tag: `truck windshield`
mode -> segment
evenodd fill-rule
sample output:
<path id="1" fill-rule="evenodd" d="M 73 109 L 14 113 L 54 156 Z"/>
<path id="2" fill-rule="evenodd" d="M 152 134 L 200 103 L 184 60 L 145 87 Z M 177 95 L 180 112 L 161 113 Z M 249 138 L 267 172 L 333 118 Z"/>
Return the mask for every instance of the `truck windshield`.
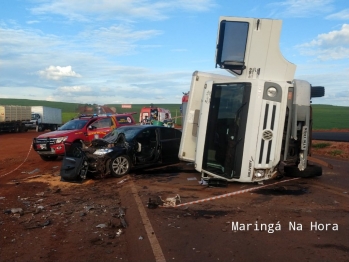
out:
<path id="1" fill-rule="evenodd" d="M 71 120 L 63 125 L 63 126 L 60 127 L 59 130 L 70 130 L 81 129 L 87 124 L 88 120 L 78 119 L 74 119 L 76 120 Z"/>
<path id="2" fill-rule="evenodd" d="M 31 120 L 35 120 L 39 119 L 39 115 L 37 114 L 32 114 L 31 116 Z"/>
<path id="3" fill-rule="evenodd" d="M 203 162 L 203 169 L 220 176 L 231 178 L 235 178 L 240 176 L 241 165 L 239 166 L 241 162 L 238 158 L 242 158 L 243 148 L 245 137 L 246 124 L 251 87 L 251 83 L 230 83 L 226 84 L 214 84 L 212 90 L 204 149 Z"/>

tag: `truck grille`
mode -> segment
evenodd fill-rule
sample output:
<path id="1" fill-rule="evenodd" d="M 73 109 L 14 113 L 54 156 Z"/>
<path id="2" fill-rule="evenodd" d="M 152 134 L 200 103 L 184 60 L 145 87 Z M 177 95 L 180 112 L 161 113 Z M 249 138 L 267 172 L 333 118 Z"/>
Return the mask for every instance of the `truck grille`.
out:
<path id="1" fill-rule="evenodd" d="M 56 143 L 56 139 L 46 138 L 42 139 L 36 139 L 35 138 L 34 143 L 41 144 L 47 144 L 47 143 L 51 145 Z"/>
<path id="2" fill-rule="evenodd" d="M 258 160 L 257 166 L 260 168 L 268 168 L 271 164 L 270 162 L 274 155 L 274 149 L 276 141 L 275 133 L 275 120 L 277 119 L 279 111 L 279 103 L 270 101 L 263 100 L 263 109 L 261 113 L 261 119 L 263 119 L 263 124 L 261 129 L 259 133 L 260 134 L 257 151 L 259 154 L 257 158 Z"/>

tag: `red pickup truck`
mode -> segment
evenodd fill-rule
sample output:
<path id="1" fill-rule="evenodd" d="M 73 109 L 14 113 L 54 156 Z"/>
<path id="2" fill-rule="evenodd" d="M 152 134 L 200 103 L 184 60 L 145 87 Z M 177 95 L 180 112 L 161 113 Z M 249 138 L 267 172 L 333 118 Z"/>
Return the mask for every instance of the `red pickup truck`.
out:
<path id="1" fill-rule="evenodd" d="M 33 148 L 40 156 L 43 160 L 47 161 L 56 159 L 59 156 L 63 156 L 65 152 L 64 143 L 75 143 L 82 147 L 82 142 L 88 142 L 94 139 L 103 137 L 112 130 L 121 126 L 130 125 L 136 125 L 131 113 L 125 113 L 123 114 L 117 114 L 102 116 L 82 116 L 67 122 L 56 131 L 46 133 L 40 135 L 36 138 L 33 139 Z"/>

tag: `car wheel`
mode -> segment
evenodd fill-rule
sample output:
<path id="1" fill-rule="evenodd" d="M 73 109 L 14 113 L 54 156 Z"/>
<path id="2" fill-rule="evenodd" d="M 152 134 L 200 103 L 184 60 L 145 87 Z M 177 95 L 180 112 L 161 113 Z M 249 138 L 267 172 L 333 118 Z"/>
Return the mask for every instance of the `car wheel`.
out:
<path id="1" fill-rule="evenodd" d="M 322 175 L 322 169 L 320 166 L 314 165 L 309 165 L 309 163 L 304 171 L 300 171 L 297 166 L 284 166 L 284 172 L 285 176 L 292 177 L 296 177 L 307 178 L 311 177 L 320 176 Z"/>
<path id="2" fill-rule="evenodd" d="M 45 161 L 52 161 L 57 159 L 59 157 L 57 156 L 52 156 L 40 155 L 41 159 Z"/>
<path id="3" fill-rule="evenodd" d="M 129 157 L 125 155 L 123 155 L 115 158 L 111 161 L 110 162 L 110 168 L 111 172 L 114 177 L 121 177 L 125 175 L 129 172 L 131 166 L 131 162 Z"/>

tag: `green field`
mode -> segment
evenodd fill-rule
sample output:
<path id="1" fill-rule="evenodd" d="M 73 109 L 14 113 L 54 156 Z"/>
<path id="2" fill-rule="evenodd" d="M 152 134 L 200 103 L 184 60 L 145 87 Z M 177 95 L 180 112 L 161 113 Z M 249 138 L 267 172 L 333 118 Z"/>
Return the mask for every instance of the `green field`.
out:
<path id="1" fill-rule="evenodd" d="M 316 130 L 322 129 L 326 130 L 335 129 L 349 129 L 349 107 L 340 106 L 324 105 L 312 105 L 313 111 L 313 129 Z"/>
<path id="2" fill-rule="evenodd" d="M 349 107 L 326 105 L 312 105 L 313 109 L 313 129 L 316 130 L 345 129 L 349 129 Z M 0 98 L 0 105 L 11 105 L 34 106 L 45 106 L 62 109 L 62 117 L 64 123 L 78 115 L 78 108 L 80 104 L 74 103 L 55 102 L 35 100 L 19 99 L 14 99 Z M 108 104 L 105 106 L 114 107 L 118 113 L 131 112 L 135 112 L 134 117 L 137 123 L 139 120 L 139 114 L 142 107 L 146 106 L 150 106 L 150 104 L 132 104 L 132 109 L 125 109 L 121 107 L 121 104 Z M 180 116 L 180 104 L 154 104 L 155 106 L 168 109 L 171 111 L 172 117 Z M 177 124 L 181 125 L 181 117 L 176 120 Z M 97 105 L 86 104 L 92 107 Z"/>

